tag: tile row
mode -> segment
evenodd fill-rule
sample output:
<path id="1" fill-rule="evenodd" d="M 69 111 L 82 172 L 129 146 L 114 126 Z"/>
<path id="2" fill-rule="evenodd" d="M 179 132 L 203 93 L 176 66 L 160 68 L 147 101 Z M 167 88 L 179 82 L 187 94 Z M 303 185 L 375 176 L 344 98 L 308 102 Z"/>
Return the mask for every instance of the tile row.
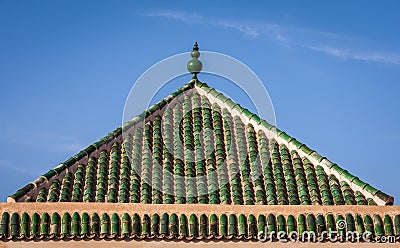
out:
<path id="1" fill-rule="evenodd" d="M 172 214 L 165 213 L 161 214 L 148 214 L 126 213 L 122 214 L 112 213 L 92 213 L 94 214 L 72 212 L 58 213 L 23 213 L 23 214 L 3 212 L 0 224 L 0 238 L 4 240 L 15 239 L 55 239 L 88 238 L 113 238 L 117 239 L 130 238 L 145 238 L 208 239 L 214 238 L 219 239 L 259 239 L 265 237 L 273 240 L 295 234 L 299 237 L 306 233 L 322 240 L 327 240 L 333 236 L 342 237 L 349 234 L 367 237 L 395 237 L 397 241 L 400 234 L 400 215 L 359 214 L 355 213 L 335 214 L 311 214 L 287 215 L 261 214 L 257 215 L 233 214 Z"/>

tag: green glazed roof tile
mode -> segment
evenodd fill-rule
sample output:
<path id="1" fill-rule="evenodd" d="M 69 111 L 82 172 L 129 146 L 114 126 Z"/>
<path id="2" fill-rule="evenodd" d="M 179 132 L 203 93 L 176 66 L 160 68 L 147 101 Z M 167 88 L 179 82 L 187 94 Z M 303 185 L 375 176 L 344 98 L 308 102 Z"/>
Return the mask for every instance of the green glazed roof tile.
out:
<path id="1" fill-rule="evenodd" d="M 303 152 L 304 152 L 309 155 L 310 154 L 314 151 L 312 150 L 305 145 L 300 148 Z"/>
<path id="2" fill-rule="evenodd" d="M 169 216 L 164 212 L 160 221 L 158 214 L 151 214 L 151 218 L 146 214 L 142 215 L 125 213 L 121 216 L 114 213 L 103 213 L 100 221 L 99 216 L 96 212 L 90 217 L 85 212 L 80 216 L 75 212 L 71 221 L 69 212 L 65 213 L 60 223 L 59 213 L 55 212 L 51 213 L 51 221 L 49 213 L 44 213 L 41 218 L 37 213 L 31 214 L 24 213 L 21 218 L 18 213 L 12 213 L 11 218 L 9 212 L 3 212 L 0 227 L 0 240 L 17 239 L 30 239 L 30 235 L 37 235 L 35 240 L 57 240 L 61 235 L 78 240 L 83 239 L 108 239 L 124 237 L 128 239 L 137 238 L 141 239 L 164 238 L 169 236 L 185 238 L 189 240 L 193 238 L 200 239 L 208 239 L 216 237 L 229 239 L 233 237 L 237 239 L 251 239 L 256 240 L 260 232 L 264 234 L 266 225 L 271 234 L 271 230 L 289 232 L 298 231 L 300 236 L 305 232 L 314 232 L 321 240 L 329 242 L 329 237 L 323 236 L 326 231 L 338 231 L 342 236 L 345 231 L 362 233 L 367 230 L 374 235 L 387 237 L 399 234 L 399 215 L 384 215 L 374 214 L 372 218 L 368 215 L 362 216 L 358 214 L 320 214 L 316 217 L 312 214 L 288 215 L 286 219 L 283 215 L 276 216 L 269 214 L 267 218 L 262 214 L 256 219 L 254 215 L 232 214 L 228 217 L 224 214 L 220 215 L 190 214 L 188 223 L 188 215 L 181 214 L 179 218 L 174 212 Z M 266 235 L 268 239 L 276 240 L 276 235 Z M 347 221 L 343 229 L 342 221 Z M 29 219 L 31 224 L 28 228 Z"/>

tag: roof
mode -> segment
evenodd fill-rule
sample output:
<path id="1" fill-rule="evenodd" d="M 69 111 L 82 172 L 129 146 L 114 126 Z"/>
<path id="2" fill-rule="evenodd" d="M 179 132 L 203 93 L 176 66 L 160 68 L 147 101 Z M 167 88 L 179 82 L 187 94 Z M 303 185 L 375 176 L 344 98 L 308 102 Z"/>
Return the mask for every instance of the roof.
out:
<path id="1" fill-rule="evenodd" d="M 83 240 L 98 239 L 135 240 L 163 239 L 172 240 L 229 240 L 256 241 L 260 238 L 269 241 L 282 241 L 283 236 L 278 239 L 277 233 L 282 232 L 286 234 L 285 239 L 300 240 L 304 242 L 316 240 L 322 241 L 347 240 L 358 236 L 346 236 L 349 231 L 351 235 L 359 234 L 360 241 L 375 240 L 372 238 L 385 236 L 389 242 L 399 242 L 400 230 L 400 215 L 397 207 L 383 207 L 360 206 L 354 213 L 344 206 L 338 208 L 310 206 L 300 209 L 296 206 L 271 206 L 265 213 L 265 206 L 255 206 L 219 205 L 215 206 L 194 204 L 190 205 L 176 204 L 173 209 L 161 204 L 157 205 L 141 204 L 149 207 L 140 209 L 132 208 L 132 204 L 102 204 L 90 203 L 86 204 L 76 203 L 21 203 L 12 205 L 1 205 L 0 240 L 8 241 L 29 240 L 37 241 L 60 240 Z M 39 211 L 33 210 L 41 207 L 37 205 L 43 205 L 43 210 Z M 258 236 L 260 232 L 268 235 Z"/>
<path id="2" fill-rule="evenodd" d="M 8 198 L 7 202 L 92 202 L 162 204 L 222 204 L 245 205 L 392 205 L 393 198 L 369 185 L 319 154 L 294 138 L 276 128 L 206 84 L 199 81 L 195 78 L 185 85 L 121 127 L 117 129 L 27 185 Z"/>

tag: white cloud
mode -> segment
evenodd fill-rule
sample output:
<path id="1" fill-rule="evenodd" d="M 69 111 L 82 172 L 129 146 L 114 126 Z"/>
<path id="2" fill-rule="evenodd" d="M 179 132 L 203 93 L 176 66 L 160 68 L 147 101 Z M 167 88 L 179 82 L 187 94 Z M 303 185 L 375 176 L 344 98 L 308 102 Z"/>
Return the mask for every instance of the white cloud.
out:
<path id="1" fill-rule="evenodd" d="M 177 20 L 189 22 L 187 21 L 195 22 L 199 22 L 202 18 L 203 17 L 195 13 L 190 13 L 174 11 L 167 10 L 163 10 L 161 11 L 153 12 L 144 14 L 144 16 L 153 17 L 163 17 Z"/>
<path id="2" fill-rule="evenodd" d="M 45 131 L 41 131 L 13 130 L 9 130 L 4 133 L 4 137 L 2 137 L 0 142 L 4 143 L 13 144 L 20 146 L 26 145 L 34 148 L 35 149 L 42 149 L 47 151 L 62 152 L 77 152 L 85 147 L 77 138 L 71 136 L 63 135 L 51 132 Z"/>
<path id="3" fill-rule="evenodd" d="M 0 167 L 7 169 L 16 171 L 22 173 L 30 175 L 37 175 L 34 170 L 26 169 L 28 168 L 19 167 L 14 164 L 10 161 L 6 160 L 0 160 Z"/>
<path id="4" fill-rule="evenodd" d="M 393 64 L 400 64 L 400 56 L 395 54 L 388 54 L 373 52 L 358 52 L 347 49 L 342 49 L 334 47 L 328 46 L 308 46 L 309 49 L 324 53 L 332 56 L 337 57 L 344 59 L 349 59 L 370 62 L 384 63 Z"/>
<path id="5" fill-rule="evenodd" d="M 178 21 L 182 21 L 187 22 L 204 24 L 222 27 L 236 30 L 250 37 L 254 38 L 259 35 L 257 28 L 243 23 L 236 22 L 225 20 L 220 20 L 212 18 L 206 18 L 196 13 L 191 13 L 175 11 L 165 10 L 161 10 L 163 11 L 158 11 L 144 14 L 144 16 L 153 17 L 160 17 L 177 20 Z"/>
<path id="6" fill-rule="evenodd" d="M 257 28 L 241 23 L 228 21 L 217 21 L 211 24 L 226 28 L 234 29 L 241 32 L 246 35 L 254 38 L 258 36 L 259 36 L 259 32 Z"/>
<path id="7" fill-rule="evenodd" d="M 320 52 L 322 52 L 332 56 L 341 58 L 346 59 L 350 58 L 350 55 L 348 50 L 340 49 L 332 47 L 326 46 L 309 46 L 306 48 Z"/>
<path id="8" fill-rule="evenodd" d="M 272 23 L 254 23 L 243 21 L 242 22 L 202 16 L 196 13 L 191 13 L 179 11 L 163 10 L 154 12 L 151 12 L 143 15 L 149 17 L 157 17 L 166 18 L 189 23 L 198 23 L 204 25 L 212 25 L 218 27 L 239 31 L 247 37 L 256 38 L 264 36 L 286 47 L 299 47 L 308 49 L 314 51 L 321 52 L 333 57 L 351 60 L 390 64 L 400 64 L 400 54 L 386 53 L 375 51 L 363 51 L 353 45 L 348 45 L 355 38 L 334 33 L 306 28 L 302 27 L 284 26 Z M 347 44 L 342 46 L 339 44 Z M 316 45 L 309 45 L 311 44 L 318 44 Z"/>

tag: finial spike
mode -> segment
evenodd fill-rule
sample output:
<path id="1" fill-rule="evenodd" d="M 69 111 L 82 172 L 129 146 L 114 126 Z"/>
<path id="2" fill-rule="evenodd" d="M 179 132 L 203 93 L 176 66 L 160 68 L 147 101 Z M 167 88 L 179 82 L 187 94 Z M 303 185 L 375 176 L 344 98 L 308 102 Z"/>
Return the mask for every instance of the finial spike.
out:
<path id="1" fill-rule="evenodd" d="M 197 41 L 196 43 L 195 41 L 191 55 L 192 59 L 187 63 L 187 68 L 189 72 L 193 74 L 193 79 L 197 79 L 197 75 L 202 69 L 202 64 L 200 60 L 197 59 L 200 57 L 200 54 Z"/>
<path id="2" fill-rule="evenodd" d="M 193 47 L 193 51 L 198 51 L 199 49 L 198 48 L 198 44 L 199 43 L 195 42 Z"/>

